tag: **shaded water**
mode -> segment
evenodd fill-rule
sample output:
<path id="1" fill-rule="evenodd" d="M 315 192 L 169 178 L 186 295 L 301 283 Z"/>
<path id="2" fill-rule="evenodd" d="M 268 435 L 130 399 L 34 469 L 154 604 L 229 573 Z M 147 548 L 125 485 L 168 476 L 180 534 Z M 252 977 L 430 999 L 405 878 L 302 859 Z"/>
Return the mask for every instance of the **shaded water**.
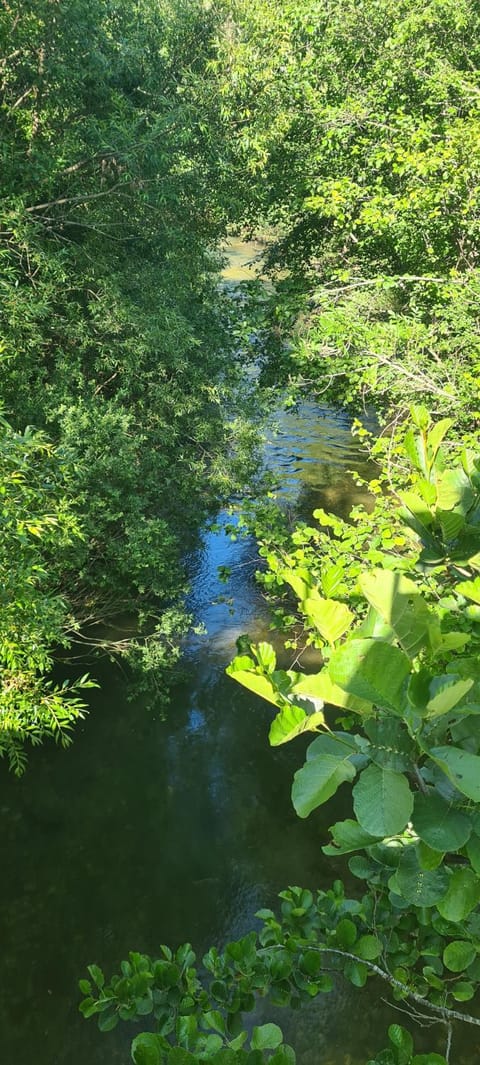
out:
<path id="1" fill-rule="evenodd" d="M 315 887 L 329 884 L 341 867 L 321 854 L 328 824 L 346 813 L 347 795 L 303 823 L 294 814 L 289 797 L 292 774 L 301 761 L 305 741 L 272 751 L 267 739 L 271 710 L 223 674 L 239 632 L 267 632 L 266 608 L 251 576 L 255 558 L 253 543 L 243 540 L 232 543 L 222 531 L 229 516 L 219 515 L 219 531 L 207 533 L 192 566 L 191 608 L 206 627 L 205 635 L 192 637 L 187 649 L 186 680 L 174 691 L 166 722 L 146 712 L 141 701 L 127 702 L 123 676 L 114 667 L 103 669 L 102 690 L 92 696 L 92 711 L 67 753 L 48 747 L 33 753 L 26 776 L 18 782 L 3 770 L 0 775 L 1 841 L 0 921 L 2 952 L 2 995 L 0 1005 L 0 1065 L 127 1065 L 132 1032 L 126 1025 L 105 1036 L 78 1015 L 77 981 L 92 960 L 111 973 L 131 948 L 155 953 L 161 941 L 174 945 L 189 939 L 198 953 L 250 929 L 255 909 L 273 903 L 276 892 L 290 882 Z M 306 403 L 297 415 L 277 412 L 278 432 L 267 441 L 265 460 L 281 481 L 288 500 L 301 508 L 325 502 L 344 510 L 354 497 L 348 466 L 358 466 L 360 455 L 350 436 L 347 417 Z M 381 1039 L 378 1006 L 364 996 L 342 987 L 310 1009 L 280 1020 L 305 1065 L 346 1065 L 365 1061 Z M 218 581 L 217 565 L 232 565 L 232 579 L 227 587 Z"/>

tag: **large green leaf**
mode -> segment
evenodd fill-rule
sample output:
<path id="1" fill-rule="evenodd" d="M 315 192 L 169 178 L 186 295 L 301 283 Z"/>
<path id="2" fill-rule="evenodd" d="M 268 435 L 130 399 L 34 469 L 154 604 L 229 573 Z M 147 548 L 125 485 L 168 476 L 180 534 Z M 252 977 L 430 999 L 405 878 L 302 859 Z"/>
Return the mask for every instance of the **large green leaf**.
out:
<path id="1" fill-rule="evenodd" d="M 454 424 L 453 420 L 449 418 L 444 418 L 435 423 L 428 433 L 427 440 L 427 445 L 430 464 L 434 462 L 439 448 L 445 436 Z"/>
<path id="2" fill-rule="evenodd" d="M 367 752 L 372 761 L 379 766 L 399 772 L 411 770 L 413 762 L 414 745 L 405 727 L 398 718 L 370 718 L 365 724 L 365 731 L 370 741 L 370 745 Z"/>
<path id="3" fill-rule="evenodd" d="M 325 732 L 316 738 L 309 746 L 306 753 L 306 760 L 308 761 L 325 754 L 330 754 L 340 759 L 347 757 L 358 756 L 360 748 L 356 741 L 356 736 L 349 733 L 335 732 Z M 363 742 L 363 738 L 359 738 L 360 742 Z"/>
<path id="4" fill-rule="evenodd" d="M 145 1032 L 136 1036 L 131 1045 L 131 1054 L 133 1062 L 137 1065 L 158 1065 L 162 1062 L 164 1041 L 161 1036 L 154 1033 Z"/>
<path id="5" fill-rule="evenodd" d="M 461 467 L 446 470 L 437 478 L 437 506 L 443 510 L 452 510 L 457 507 L 465 515 L 471 506 L 474 499 L 474 494 L 468 477 Z"/>
<path id="6" fill-rule="evenodd" d="M 343 782 L 353 780 L 357 771 L 348 756 L 341 758 L 331 754 L 324 754 L 306 762 L 295 774 L 292 789 L 292 799 L 295 810 L 301 818 L 305 818 L 317 807 L 329 799 Z"/>
<path id="7" fill-rule="evenodd" d="M 439 623 L 432 611 L 427 606 L 414 582 L 397 572 L 381 569 L 377 569 L 362 575 L 359 582 L 363 592 L 369 602 L 393 630 L 405 653 L 412 659 L 418 655 L 422 649 L 432 646 L 438 641 L 439 631 Z"/>
<path id="8" fill-rule="evenodd" d="M 375 765 L 371 765 L 361 773 L 353 791 L 355 813 L 361 827 L 370 834 L 384 838 L 402 832 L 410 818 L 413 808 L 413 798 L 406 776 Z"/>
<path id="9" fill-rule="evenodd" d="M 432 849 L 443 853 L 456 851 L 465 845 L 472 832 L 472 823 L 468 815 L 448 804 L 439 794 L 432 790 L 427 794 L 417 793 L 415 797 L 412 824 L 419 837 Z"/>
<path id="10" fill-rule="evenodd" d="M 269 734 L 269 742 L 273 747 L 288 742 L 305 731 L 313 731 L 320 727 L 324 724 L 324 714 L 320 711 L 316 711 L 310 714 L 300 707 L 293 705 L 286 705 L 278 713 L 271 724 Z"/>
<path id="11" fill-rule="evenodd" d="M 251 1045 L 252 1049 L 257 1050 L 274 1049 L 282 1043 L 283 1035 L 279 1026 L 273 1023 L 268 1023 L 261 1026 L 254 1027 L 251 1039 Z"/>
<path id="12" fill-rule="evenodd" d="M 455 591 L 467 598 L 480 605 L 480 578 L 477 577 L 473 580 L 468 580 L 458 583 L 455 588 Z"/>
<path id="13" fill-rule="evenodd" d="M 429 687 L 429 697 L 426 708 L 427 712 L 426 716 L 431 718 L 447 713 L 461 701 L 473 686 L 474 680 L 471 678 L 462 679 L 456 674 L 447 674 L 442 676 L 432 678 Z"/>
<path id="14" fill-rule="evenodd" d="M 351 819 L 347 819 L 343 821 L 335 823 L 329 830 L 333 840 L 332 844 L 323 847 L 322 849 L 325 854 L 333 856 L 341 854 L 351 853 L 355 851 L 373 845 L 382 837 L 374 836 L 367 832 L 355 821 Z"/>
<path id="15" fill-rule="evenodd" d="M 475 948 L 471 942 L 463 940 L 453 940 L 445 948 L 443 954 L 443 961 L 445 965 L 450 971 L 458 973 L 464 971 L 472 963 L 476 956 L 476 952 Z"/>
<path id="16" fill-rule="evenodd" d="M 291 689 L 292 695 L 303 695 L 314 698 L 321 699 L 323 703 L 341 707 L 360 714 L 367 714 L 371 709 L 371 702 L 348 693 L 333 682 L 328 670 L 324 668 L 320 673 L 309 675 L 303 675 L 299 681 L 295 681 Z"/>
<path id="17" fill-rule="evenodd" d="M 350 628 L 354 619 L 354 615 L 345 604 L 334 600 L 313 597 L 309 597 L 301 602 L 301 609 L 320 634 L 328 643 L 333 644 Z"/>
<path id="18" fill-rule="evenodd" d="M 329 673 L 335 684 L 345 691 L 361 699 L 367 700 L 380 708 L 385 707 L 400 713 L 403 703 L 403 687 L 410 670 L 410 662 L 406 655 L 397 648 L 374 639 L 352 639 L 334 652 L 329 662 Z"/>
<path id="19" fill-rule="evenodd" d="M 451 875 L 448 884 L 448 890 L 444 898 L 436 904 L 442 917 L 449 921 L 457 923 L 467 917 L 480 901 L 480 879 L 470 867 L 464 867 L 455 870 Z"/>
<path id="20" fill-rule="evenodd" d="M 277 706 L 283 705 L 284 701 L 277 691 L 270 677 L 259 671 L 257 666 L 253 659 L 246 655 L 242 655 L 234 658 L 232 662 L 226 667 L 226 673 L 249 690 Z"/>
<path id="21" fill-rule="evenodd" d="M 418 906 L 430 906 L 436 903 L 445 896 L 449 883 L 447 871 L 441 867 L 435 870 L 425 870 L 419 865 L 417 849 L 414 845 L 410 845 L 405 850 L 401 858 L 398 869 L 389 881 L 390 890 L 399 895 L 411 904 Z"/>
<path id="22" fill-rule="evenodd" d="M 457 747 L 449 746 L 439 746 L 429 750 L 429 755 L 440 767 L 459 791 L 475 802 L 480 802 L 480 757 Z"/>

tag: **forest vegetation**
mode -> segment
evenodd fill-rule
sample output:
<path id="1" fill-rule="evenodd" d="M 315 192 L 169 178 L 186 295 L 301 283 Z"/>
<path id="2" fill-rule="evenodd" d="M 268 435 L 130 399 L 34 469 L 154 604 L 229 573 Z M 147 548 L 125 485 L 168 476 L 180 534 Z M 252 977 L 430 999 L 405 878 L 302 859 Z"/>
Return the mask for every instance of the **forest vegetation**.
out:
<path id="1" fill-rule="evenodd" d="M 135 1064 L 293 1065 L 294 1055 L 276 1023 L 247 1027 L 243 1019 L 261 994 L 275 1005 L 295 1007 L 331 991 L 340 972 L 358 989 L 375 975 L 413 1020 L 436 1027 L 428 1052 L 416 1052 L 410 1030 L 394 1023 L 368 1065 L 453 1065 L 457 1029 L 477 1030 L 480 977 L 480 455 L 476 439 L 480 414 L 480 356 L 478 330 L 480 133 L 479 11 L 473 0 L 247 0 L 189 2 L 178 0 L 28 0 L 18 12 L 6 1 L 0 13 L 3 148 L 1 242 L 3 306 L 0 360 L 3 522 L 1 627 L 2 709 L 1 749 L 18 772 L 25 766 L 24 742 L 49 735 L 65 740 L 84 709 L 81 692 L 89 677 L 57 687 L 50 677 L 55 649 L 122 611 L 138 617 L 140 636 L 128 650 L 148 667 L 165 663 L 187 623 L 181 605 L 184 554 L 218 501 L 243 490 L 255 470 L 254 432 L 245 404 L 235 307 L 218 285 L 219 245 L 228 229 L 272 232 L 265 268 L 274 283 L 269 295 L 252 292 L 252 317 L 262 337 L 261 385 L 287 388 L 291 404 L 305 394 L 351 410 L 355 430 L 378 467 L 368 486 L 372 506 L 354 508 L 347 521 L 318 508 L 310 521 L 291 524 L 270 498 L 244 507 L 244 525 L 257 536 L 262 563 L 257 576 L 272 604 L 272 623 L 297 654 L 308 644 L 321 654 L 322 667 L 315 673 L 279 668 L 273 646 L 244 639 L 228 673 L 276 708 L 269 739 L 274 746 L 315 733 L 291 788 L 295 811 L 305 819 L 345 785 L 352 793 L 351 817 L 333 824 L 323 850 L 332 860 L 332 886 L 316 893 L 294 886 L 282 892 L 279 912 L 260 910 L 256 932 L 206 954 L 199 968 L 189 943 L 152 958 L 134 951 L 108 983 L 97 964 L 81 982 L 82 1012 L 107 1032 L 121 1021 L 142 1023 L 131 1050 Z M 350 898 L 340 875 L 358 883 Z"/>

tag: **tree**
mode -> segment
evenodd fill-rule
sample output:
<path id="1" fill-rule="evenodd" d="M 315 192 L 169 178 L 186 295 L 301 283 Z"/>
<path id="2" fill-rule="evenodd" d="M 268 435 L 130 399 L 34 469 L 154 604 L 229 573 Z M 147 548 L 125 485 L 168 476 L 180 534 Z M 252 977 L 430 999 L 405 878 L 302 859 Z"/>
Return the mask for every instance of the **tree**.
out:
<path id="1" fill-rule="evenodd" d="M 68 630 L 74 622 L 60 593 L 60 575 L 73 545 L 82 535 L 76 516 L 65 494 L 62 463 L 57 453 L 41 434 L 29 428 L 22 434 L 16 434 L 3 418 L 0 423 L 0 488 L 2 533 L 0 555 L 0 754 L 7 757 L 11 768 L 20 773 L 25 765 L 24 743 L 37 744 L 47 735 L 64 745 L 70 743 L 70 732 L 75 721 L 84 716 L 85 706 L 78 693 L 92 684 L 87 675 L 73 683 L 56 684 L 47 679 L 53 664 L 53 646 L 69 644 Z"/>
<path id="2" fill-rule="evenodd" d="M 0 250 L 2 297 L 0 385 L 5 413 L 16 433 L 30 425 L 47 434 L 60 455 L 65 496 L 82 532 L 62 555 L 62 569 L 50 566 L 42 584 L 45 599 L 61 597 L 70 634 L 81 626 L 91 626 L 88 637 L 95 644 L 97 624 L 126 611 L 137 617 L 138 639 L 116 647 L 147 666 L 162 666 L 177 655 L 178 635 L 189 625 L 181 603 L 186 584 L 183 560 L 207 514 L 252 470 L 251 448 L 236 447 L 239 409 L 233 395 L 240 379 L 229 333 L 227 302 L 218 285 L 218 240 L 224 229 L 224 214 L 215 194 L 215 133 L 218 109 L 213 94 L 196 109 L 193 86 L 206 73 L 218 21 L 217 13 L 201 3 L 87 0 L 28 0 L 19 7 L 5 2 L 0 11 L 2 106 L 0 121 L 4 151 L 1 179 Z M 67 638 L 56 625 L 55 641 Z"/>

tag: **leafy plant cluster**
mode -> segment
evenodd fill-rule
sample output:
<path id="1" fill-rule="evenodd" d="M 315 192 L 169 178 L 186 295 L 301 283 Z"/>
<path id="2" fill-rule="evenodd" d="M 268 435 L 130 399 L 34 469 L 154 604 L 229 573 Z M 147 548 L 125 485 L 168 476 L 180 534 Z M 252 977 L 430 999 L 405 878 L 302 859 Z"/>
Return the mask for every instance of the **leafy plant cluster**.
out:
<path id="1" fill-rule="evenodd" d="M 270 307 L 272 329 L 268 380 L 289 380 L 294 396 L 303 391 L 355 407 L 373 401 L 382 418 L 404 420 L 410 402 L 423 399 L 437 416 L 454 413 L 462 430 L 478 423 L 478 115 L 479 101 L 478 9 L 470 0 L 431 0 L 421 8 L 411 0 L 370 0 L 337 4 L 287 0 L 277 5 L 239 0 L 232 7 L 232 30 L 220 40 L 215 70 L 232 130 L 232 149 L 237 155 L 238 211 L 254 226 L 266 222 L 277 231 L 267 258 L 277 286 Z"/>
<path id="2" fill-rule="evenodd" d="M 67 633 L 73 622 L 59 588 L 52 594 L 52 573 L 59 583 L 62 562 L 81 535 L 76 515 L 66 495 L 59 456 L 41 433 L 28 428 L 21 434 L 16 434 L 5 420 L 0 420 L 0 667 L 1 687 L 0 710 L 0 754 L 7 756 L 10 766 L 17 772 L 22 772 L 25 762 L 24 742 L 38 743 L 46 734 L 65 745 L 70 741 L 70 731 L 75 721 L 84 714 L 85 706 L 78 692 L 92 684 L 87 675 L 71 684 L 67 680 L 60 686 L 47 679 L 53 664 L 53 646 L 68 643 Z"/>
<path id="3" fill-rule="evenodd" d="M 270 729 L 270 742 L 277 746 L 309 731 L 320 733 L 307 749 L 305 763 L 295 774 L 291 797 L 299 817 L 306 817 L 333 796 L 344 782 L 352 786 L 353 816 L 331 826 L 331 842 L 323 849 L 328 856 L 349 855 L 349 872 L 368 882 L 370 896 L 375 899 L 375 927 L 384 906 L 394 956 L 385 965 L 388 972 L 426 1001 L 442 1007 L 474 998 L 477 990 L 478 905 L 480 901 L 479 824 L 480 781 L 479 684 L 478 650 L 480 462 L 467 448 L 458 449 L 453 461 L 445 441 L 451 422 L 433 423 L 423 407 L 412 410 L 413 424 L 397 447 L 401 467 L 411 467 L 402 491 L 400 470 L 396 474 L 396 499 L 380 498 L 378 515 L 375 508 L 358 527 L 318 511 L 319 529 L 300 528 L 295 542 L 266 550 L 270 590 L 293 589 L 309 640 L 322 651 L 323 666 L 319 672 L 308 674 L 278 668 L 274 650 L 268 643 L 244 647 L 228 668 L 229 675 L 277 707 Z M 411 946 L 397 957 L 397 928 L 405 920 Z"/>
<path id="4" fill-rule="evenodd" d="M 51 440 L 62 468 L 62 491 L 82 536 L 72 536 L 60 559 L 49 558 L 42 580 L 43 603 L 56 620 L 42 629 L 42 655 L 50 660 L 50 640 L 64 642 L 63 616 L 70 634 L 82 628 L 82 642 L 125 654 L 149 676 L 177 656 L 178 641 L 188 623 L 181 604 L 186 585 L 183 560 L 207 514 L 255 471 L 254 444 L 241 409 L 242 375 L 231 336 L 229 300 L 218 284 L 218 244 L 225 231 L 225 214 L 216 192 L 215 174 L 221 149 L 221 120 L 214 94 L 195 95 L 203 83 L 222 13 L 201 3 L 87 0 L 29 0 L 20 7 L 4 3 L 0 10 L 1 162 L 0 256 L 2 316 L 0 335 L 0 386 L 3 412 L 18 435 L 30 424 Z M 135 618 L 138 639 L 107 644 L 100 626 L 122 612 Z M 26 628 L 19 631 L 13 618 L 8 640 L 21 656 L 29 645 Z"/>
<path id="5" fill-rule="evenodd" d="M 315 898 L 311 892 L 294 886 L 280 893 L 280 913 L 262 909 L 256 916 L 262 923 L 261 929 L 227 945 L 222 952 L 212 947 L 203 958 L 201 970 L 196 967 L 196 956 L 188 942 L 173 952 L 163 945 L 158 959 L 132 952 L 108 984 L 98 965 L 89 966 L 89 979 L 80 980 L 80 989 L 85 996 L 80 1007 L 85 1018 L 96 1016 L 101 1031 L 110 1031 L 121 1021 L 148 1023 L 151 1029 L 134 1037 L 130 1054 L 135 1065 L 193 1065 L 204 1060 L 220 1065 L 295 1065 L 295 1051 L 283 1041 L 282 1029 L 272 1022 L 246 1029 L 242 1013 L 253 1011 L 257 997 L 267 995 L 273 1005 L 294 1008 L 332 990 L 340 972 L 357 987 L 363 986 L 369 974 L 382 972 L 377 962 L 383 955 L 385 965 L 397 954 L 407 950 L 409 927 L 405 918 L 400 918 L 395 937 L 387 921 L 387 935 L 383 934 L 381 906 L 375 936 L 368 932 L 373 916 L 373 903 L 370 894 L 359 900 L 346 898 L 342 882 L 337 880 L 328 892 L 319 891 Z M 436 1053 L 414 1054 L 412 1037 L 402 1026 L 392 1025 L 389 1030 L 390 1048 L 368 1065 L 443 1065 L 447 1059 Z M 416 996 L 400 979 L 383 972 L 400 1000 Z M 425 936 L 422 959 L 431 962 L 430 945 Z M 442 1009 L 439 1019 L 445 1021 Z"/>

